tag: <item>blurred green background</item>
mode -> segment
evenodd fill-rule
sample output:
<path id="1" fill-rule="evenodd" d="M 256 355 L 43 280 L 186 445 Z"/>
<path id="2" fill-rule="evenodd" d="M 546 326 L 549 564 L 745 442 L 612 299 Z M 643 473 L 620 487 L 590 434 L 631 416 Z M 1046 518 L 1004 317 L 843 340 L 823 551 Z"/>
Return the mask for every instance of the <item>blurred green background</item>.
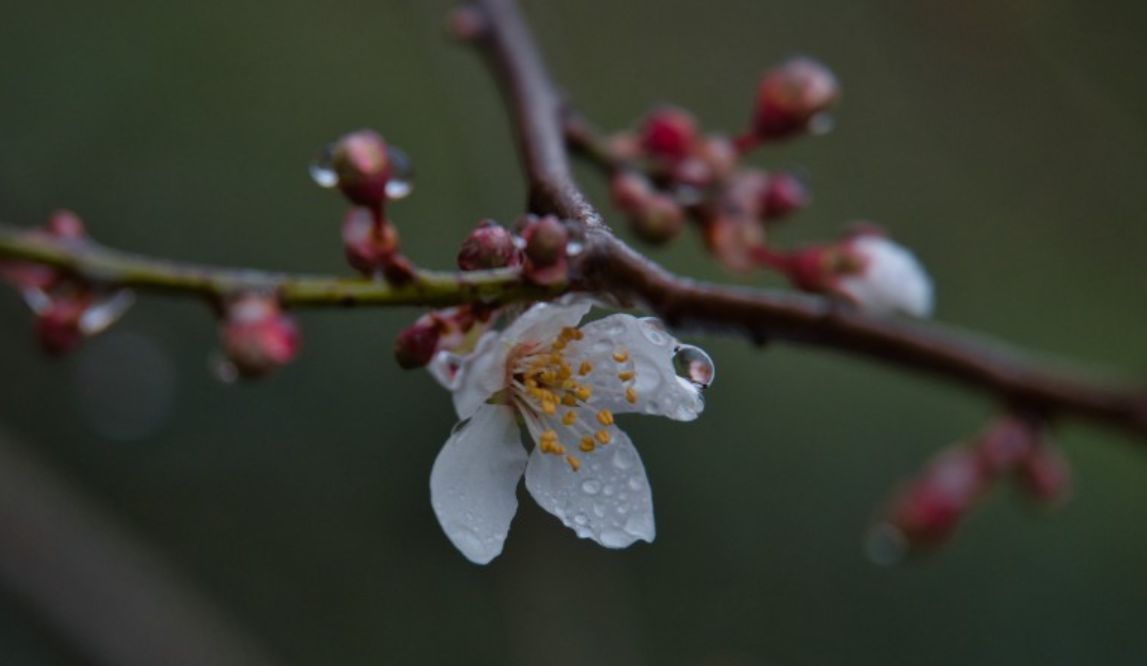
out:
<path id="1" fill-rule="evenodd" d="M 43 359 L 32 342 L 31 319 L 13 293 L 0 291 L 0 424 L 134 531 L 285 664 L 557 664 L 805 665 L 820 664 L 1140 664 L 1147 660 L 1147 456 L 1117 434 L 1072 425 L 1056 431 L 1077 472 L 1077 497 L 1058 513 L 1037 512 L 1007 490 L 993 495 L 942 553 L 906 566 L 880 569 L 863 556 L 863 534 L 888 491 L 940 447 L 978 430 L 994 407 L 980 396 L 859 360 L 780 344 L 761 352 L 736 339 L 699 339 L 719 365 L 704 417 L 693 425 L 630 417 L 624 424 L 640 447 L 656 493 L 657 543 L 612 553 L 580 539 L 525 500 L 503 555 L 486 569 L 468 564 L 442 536 L 427 501 L 429 467 L 454 421 L 449 399 L 424 373 L 402 373 L 390 359 L 391 339 L 418 311 L 304 311 L 305 355 L 270 382 L 223 386 L 208 372 L 216 336 L 211 318 L 199 302 L 145 297 L 120 326 L 61 362 Z M 1110 369 L 1140 374 L 1147 363 L 1147 196 L 1147 89 L 1143 85 L 1147 5 L 1129 0 L 985 0 L 905 3 L 892 0 L 550 2 L 526 3 L 555 74 L 586 112 L 606 128 L 628 127 L 652 104 L 669 101 L 690 107 L 713 129 L 739 129 L 761 70 L 794 51 L 812 54 L 834 67 L 845 87 L 835 133 L 762 152 L 756 164 L 809 170 L 816 204 L 781 232 L 781 244 L 827 238 L 853 218 L 877 220 L 920 254 L 938 284 L 938 319 Z M 61 205 L 79 210 L 101 242 L 142 252 L 207 262 L 345 273 L 337 233 L 341 201 L 310 183 L 305 166 L 320 145 L 350 128 L 373 126 L 413 155 L 418 173 L 414 195 L 392 209 L 409 254 L 424 265 L 448 267 L 465 232 L 484 215 L 508 221 L 521 211 L 523 190 L 503 108 L 479 59 L 442 37 L 446 2 L 88 2 L 8 2 L 0 34 L 0 220 L 31 226 Z M 86 656 L 20 599 L 0 590 L 0 664 L 83 664 Z M 729 280 L 690 240 L 651 255 L 679 272 Z M 604 205 L 602 183 L 581 170 L 586 188 Z"/>

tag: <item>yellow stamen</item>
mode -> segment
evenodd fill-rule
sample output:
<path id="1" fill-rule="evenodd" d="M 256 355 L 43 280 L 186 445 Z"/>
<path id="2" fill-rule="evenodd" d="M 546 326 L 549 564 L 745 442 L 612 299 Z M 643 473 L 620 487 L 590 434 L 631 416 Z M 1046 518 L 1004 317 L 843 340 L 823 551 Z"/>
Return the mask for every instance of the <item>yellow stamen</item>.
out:
<path id="1" fill-rule="evenodd" d="M 571 455 L 566 455 L 565 459 L 572 471 L 576 472 L 579 471 L 581 463 L 577 458 Z"/>
<path id="2" fill-rule="evenodd" d="M 618 373 L 618 378 L 623 382 L 632 380 L 635 376 L 635 372 L 631 370 Z"/>
<path id="3" fill-rule="evenodd" d="M 562 398 L 561 402 L 565 406 L 571 407 L 577 405 L 577 399 L 575 395 L 571 393 L 566 393 Z"/>
<path id="4" fill-rule="evenodd" d="M 588 436 L 581 438 L 579 448 L 584 452 L 592 452 L 596 446 L 593 438 Z"/>
<path id="5" fill-rule="evenodd" d="M 583 385 L 577 387 L 574 391 L 577 398 L 582 401 L 586 401 L 591 397 L 592 393 L 591 389 L 588 387 Z"/>
<path id="6" fill-rule="evenodd" d="M 614 424 L 614 418 L 612 412 L 608 409 L 601 409 L 596 415 L 597 421 L 604 426 L 608 426 Z"/>
<path id="7" fill-rule="evenodd" d="M 604 430 L 600 430 L 595 433 L 596 440 L 603 445 L 608 444 L 612 441 L 612 436 L 608 431 Z"/>
<path id="8" fill-rule="evenodd" d="M 578 371 L 578 375 L 583 376 L 588 375 L 592 371 L 593 367 L 591 362 L 587 360 L 581 362 Z"/>
<path id="9" fill-rule="evenodd" d="M 577 416 L 575 412 L 571 411 L 567 411 L 563 416 L 562 421 L 563 425 L 569 426 L 573 425 L 576 420 Z"/>
<path id="10" fill-rule="evenodd" d="M 628 351 L 621 349 L 616 351 L 612 354 L 612 358 L 618 363 L 622 363 L 626 362 L 629 358 Z"/>
<path id="11" fill-rule="evenodd" d="M 635 404 L 637 400 L 637 394 L 636 390 L 632 387 L 627 387 L 625 395 L 627 402 L 631 404 Z"/>

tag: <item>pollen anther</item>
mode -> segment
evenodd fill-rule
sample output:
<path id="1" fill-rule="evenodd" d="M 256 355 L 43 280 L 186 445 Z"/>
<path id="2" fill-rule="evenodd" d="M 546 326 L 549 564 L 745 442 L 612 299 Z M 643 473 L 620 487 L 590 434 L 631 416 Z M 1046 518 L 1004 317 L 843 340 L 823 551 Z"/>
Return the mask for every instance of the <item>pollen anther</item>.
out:
<path id="1" fill-rule="evenodd" d="M 604 426 L 608 426 L 614 424 L 614 418 L 612 412 L 608 409 L 601 409 L 596 415 L 597 421 Z"/>

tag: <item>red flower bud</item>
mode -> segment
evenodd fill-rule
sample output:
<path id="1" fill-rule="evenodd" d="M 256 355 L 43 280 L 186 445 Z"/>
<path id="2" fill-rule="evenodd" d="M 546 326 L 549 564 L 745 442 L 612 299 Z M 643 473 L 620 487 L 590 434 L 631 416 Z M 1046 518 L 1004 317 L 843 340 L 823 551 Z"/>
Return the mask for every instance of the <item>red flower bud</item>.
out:
<path id="1" fill-rule="evenodd" d="M 299 352 L 301 341 L 298 329 L 293 319 L 283 312 L 279 303 L 274 297 L 263 294 L 242 294 L 227 304 L 221 326 L 221 339 L 224 352 L 241 376 L 252 378 L 266 375 L 290 362 Z"/>
<path id="2" fill-rule="evenodd" d="M 411 170 L 409 162 L 402 151 L 392 146 L 388 146 L 380 135 L 373 131 L 364 129 L 343 136 L 328 148 L 311 169 L 312 176 L 319 185 L 326 187 L 337 187 L 353 204 L 369 207 L 376 210 L 381 209 L 387 200 L 401 198 L 409 194 Z"/>
<path id="3" fill-rule="evenodd" d="M 394 351 L 395 357 L 400 367 L 404 369 L 413 369 L 426 366 L 432 359 L 437 350 L 442 332 L 442 327 L 438 319 L 431 313 L 420 318 L 412 325 L 400 332 L 395 340 Z"/>
<path id="4" fill-rule="evenodd" d="M 1018 470 L 1018 479 L 1022 487 L 1032 498 L 1041 503 L 1052 505 L 1062 504 L 1070 498 L 1073 489 L 1070 464 L 1060 451 L 1050 446 L 1044 445 L 1035 448 L 1022 462 Z"/>
<path id="5" fill-rule="evenodd" d="M 660 193 L 653 193 L 650 197 L 632 211 L 629 218 L 631 227 L 637 236 L 650 243 L 659 244 L 667 242 L 678 236 L 684 228 L 685 222 L 685 213 L 682 207 L 670 196 Z"/>
<path id="6" fill-rule="evenodd" d="M 803 181 L 790 173 L 782 172 L 774 172 L 769 175 L 767 182 L 761 193 L 760 205 L 762 218 L 768 220 L 778 220 L 801 208 L 807 206 L 810 198 L 808 190 Z"/>
<path id="7" fill-rule="evenodd" d="M 515 245 L 513 236 L 509 231 L 492 220 L 482 220 L 463 242 L 457 260 L 459 268 L 464 271 L 468 271 L 518 266 L 521 262 L 521 253 Z"/>
<path id="8" fill-rule="evenodd" d="M 960 521 L 972 507 L 976 499 L 987 489 L 988 478 L 983 472 L 975 452 L 962 446 L 942 451 L 931 461 L 918 478 L 907 485 L 892 499 L 885 527 L 894 530 L 906 548 L 935 546 L 943 542 L 954 533 Z"/>
<path id="9" fill-rule="evenodd" d="M 750 271 L 758 265 L 757 254 L 760 249 L 765 247 L 766 235 L 762 226 L 755 220 L 744 215 L 720 215 L 705 222 L 704 235 L 707 247 L 712 254 L 729 269 L 736 271 Z"/>
<path id="10" fill-rule="evenodd" d="M 1011 470 L 1031 456 L 1036 448 L 1040 446 L 1042 437 L 1038 425 L 1027 419 L 1012 415 L 1008 415 L 996 420 L 977 442 L 977 449 L 986 471 L 992 474 L 1000 474 Z"/>
<path id="11" fill-rule="evenodd" d="M 527 223 L 522 235 L 525 242 L 524 253 L 525 257 L 524 274 L 533 283 L 543 285 L 551 285 L 559 283 L 568 278 L 568 256 L 569 232 L 563 223 L 554 216 L 545 216 Z"/>
<path id="12" fill-rule="evenodd" d="M 63 209 L 53 212 L 50 216 L 46 226 L 47 233 L 56 238 L 67 240 L 79 240 L 86 237 L 85 227 L 80 217 L 72 211 Z"/>
<path id="13" fill-rule="evenodd" d="M 354 207 L 349 210 L 344 219 L 342 230 L 344 249 L 348 262 L 355 268 L 367 276 L 375 276 L 383 270 L 390 257 L 396 253 L 398 246 L 398 235 L 394 226 L 377 217 L 377 213 L 366 207 Z"/>
<path id="14" fill-rule="evenodd" d="M 74 350 L 85 337 L 81 325 L 81 320 L 89 304 L 89 297 L 81 294 L 74 294 L 52 300 L 44 311 L 39 313 L 36 323 L 36 331 L 37 337 L 44 351 L 52 355 L 62 355 Z"/>
<path id="15" fill-rule="evenodd" d="M 692 150 L 697 137 L 696 123 L 691 114 L 681 109 L 672 107 L 662 107 L 651 112 L 644 121 L 640 130 L 640 143 L 643 150 L 649 155 L 675 162 L 685 158 Z"/>
<path id="16" fill-rule="evenodd" d="M 775 140 L 808 131 L 812 122 L 836 102 L 841 92 L 835 77 L 829 69 L 812 59 L 800 57 L 790 60 L 766 73 L 759 86 L 753 121 L 753 128 L 758 140 Z"/>
<path id="17" fill-rule="evenodd" d="M 638 172 L 625 170 L 615 173 L 610 181 L 610 195 L 615 206 L 624 212 L 631 212 L 638 209 L 646 203 L 653 193 L 653 188 L 648 178 Z"/>

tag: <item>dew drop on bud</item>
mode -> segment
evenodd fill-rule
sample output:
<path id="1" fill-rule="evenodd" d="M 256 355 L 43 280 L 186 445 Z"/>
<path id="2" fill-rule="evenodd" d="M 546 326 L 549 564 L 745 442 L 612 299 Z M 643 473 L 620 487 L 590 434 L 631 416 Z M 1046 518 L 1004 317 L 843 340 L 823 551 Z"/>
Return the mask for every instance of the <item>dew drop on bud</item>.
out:
<path id="1" fill-rule="evenodd" d="M 413 189 L 413 169 L 412 162 L 404 151 L 392 145 L 387 145 L 387 158 L 390 163 L 388 179 L 385 188 L 387 199 L 394 200 L 402 199 L 410 195 Z"/>
<path id="2" fill-rule="evenodd" d="M 585 247 L 583 243 L 579 241 L 569 241 L 566 246 L 566 252 L 568 256 L 574 256 L 578 255 L 584 251 Z"/>
<path id="3" fill-rule="evenodd" d="M 338 176 L 333 164 L 333 158 L 334 148 L 333 144 L 327 144 L 309 166 L 309 173 L 314 182 L 319 186 L 326 189 L 337 187 L 339 181 Z"/>
<path id="4" fill-rule="evenodd" d="M 681 345 L 675 352 L 673 359 L 674 368 L 677 374 L 700 388 L 708 388 L 712 383 L 715 377 L 715 366 L 711 358 L 704 350 L 692 345 Z"/>

